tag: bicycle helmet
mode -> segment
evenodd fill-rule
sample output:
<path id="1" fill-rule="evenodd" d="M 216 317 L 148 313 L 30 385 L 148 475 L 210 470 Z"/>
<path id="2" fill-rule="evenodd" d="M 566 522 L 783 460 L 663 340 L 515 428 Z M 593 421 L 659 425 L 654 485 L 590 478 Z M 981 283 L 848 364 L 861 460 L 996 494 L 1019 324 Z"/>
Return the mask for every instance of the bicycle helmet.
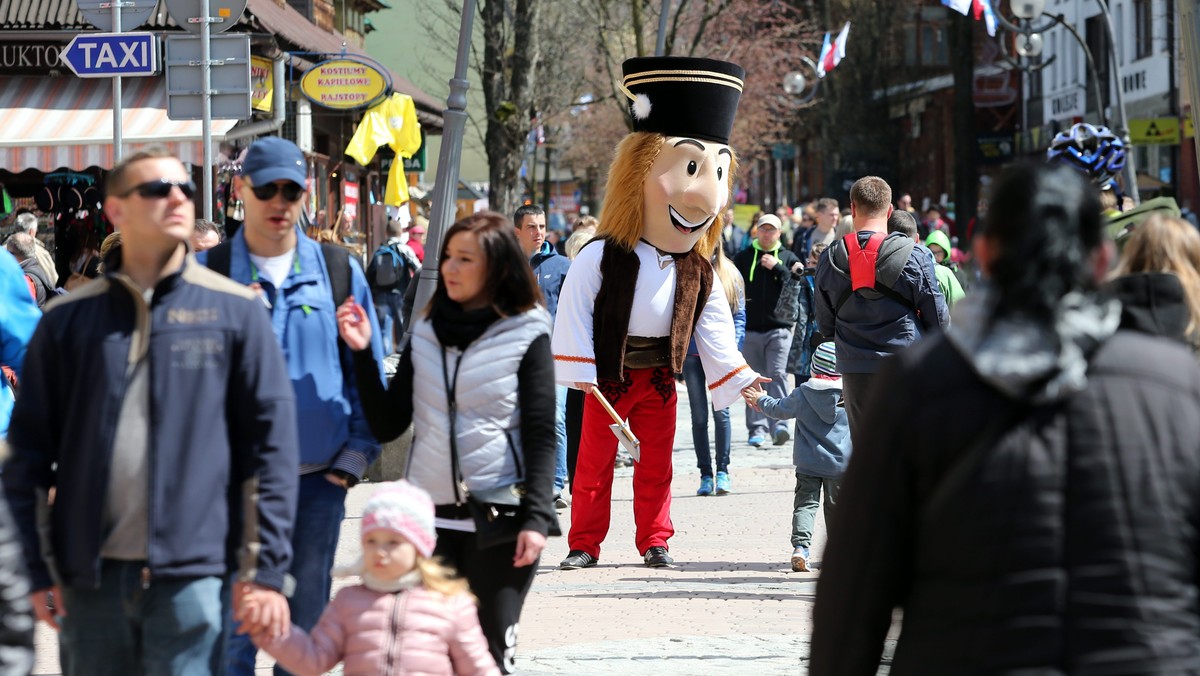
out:
<path id="1" fill-rule="evenodd" d="M 1126 146 L 1122 139 L 1107 127 L 1085 123 L 1077 123 L 1068 130 L 1057 134 L 1052 141 L 1047 152 L 1048 162 L 1065 164 L 1087 175 L 1092 181 L 1103 189 L 1113 187 L 1113 179 L 1124 169 L 1126 162 Z"/>

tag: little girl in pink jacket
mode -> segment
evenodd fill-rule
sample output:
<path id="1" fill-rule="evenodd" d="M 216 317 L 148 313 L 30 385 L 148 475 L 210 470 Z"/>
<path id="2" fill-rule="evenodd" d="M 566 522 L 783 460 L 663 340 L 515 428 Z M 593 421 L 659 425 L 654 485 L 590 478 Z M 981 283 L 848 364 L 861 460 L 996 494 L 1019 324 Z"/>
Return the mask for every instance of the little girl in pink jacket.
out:
<path id="1" fill-rule="evenodd" d="M 294 624 L 287 635 L 273 641 L 265 634 L 253 635 L 254 643 L 274 657 L 280 666 L 299 676 L 319 676 L 343 661 L 345 676 L 418 674 L 425 675 L 499 675 L 479 624 L 475 601 L 463 580 L 453 579 L 448 570 L 430 558 L 435 544 L 434 507 L 427 492 L 403 480 L 383 486 L 366 504 L 361 523 L 362 559 L 350 568 L 336 573 L 361 575 L 362 584 L 341 589 L 327 607 L 309 635 Z"/>

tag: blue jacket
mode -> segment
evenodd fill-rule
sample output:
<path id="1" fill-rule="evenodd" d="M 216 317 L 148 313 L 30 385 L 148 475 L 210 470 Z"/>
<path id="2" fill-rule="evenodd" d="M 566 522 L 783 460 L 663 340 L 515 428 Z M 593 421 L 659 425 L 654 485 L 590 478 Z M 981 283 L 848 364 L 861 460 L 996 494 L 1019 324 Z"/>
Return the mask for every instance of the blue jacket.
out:
<path id="1" fill-rule="evenodd" d="M 944 298 L 938 287 L 931 253 L 923 247 L 914 246 L 891 289 L 912 303 L 917 312 L 874 291 L 853 293 L 835 316 L 835 306 L 845 291 L 851 288 L 845 245 L 839 239 L 821 254 L 815 275 L 817 328 L 826 339 L 835 339 L 838 365 L 840 373 L 876 373 L 882 366 L 882 360 L 923 337 L 949 324 L 949 317 Z M 906 242 L 902 233 L 893 233 L 882 244 L 879 251 L 880 260 Z M 858 232 L 860 243 L 865 244 L 870 235 L 868 231 Z M 861 294 L 877 295 L 873 300 Z"/>
<path id="2" fill-rule="evenodd" d="M 160 280 L 148 307 L 140 291 L 116 269 L 50 305 L 29 345 L 22 384 L 8 438 L 13 451 L 0 476 L 21 537 L 34 590 L 58 584 L 87 589 L 100 585 L 100 550 L 105 536 L 102 515 L 107 496 L 113 440 L 126 387 L 130 357 L 145 353 L 150 381 L 148 569 L 153 577 L 221 576 L 238 569 L 240 578 L 281 590 L 292 559 L 291 538 L 298 486 L 294 397 L 281 355 L 259 301 L 250 292 L 188 259 L 181 271 Z M 50 519 L 47 540 L 40 537 L 42 518 Z M 57 488 L 52 511 L 47 506 L 47 490 Z"/>
<path id="3" fill-rule="evenodd" d="M 41 312 L 31 296 L 22 271 L 14 257 L 6 250 L 0 250 L 0 309 L 0 365 L 8 366 L 20 377 L 27 344 L 41 316 Z M 8 387 L 7 380 L 0 376 L 0 439 L 4 438 L 8 427 L 14 401 L 12 390 Z"/>
<path id="4" fill-rule="evenodd" d="M 559 254 L 549 242 L 543 242 L 542 248 L 530 258 L 530 264 L 537 282 L 545 300 L 545 305 L 553 320 L 556 316 L 557 307 L 559 296 L 570 266 L 570 260 L 566 257 Z"/>
<path id="5" fill-rule="evenodd" d="M 799 473 L 826 478 L 838 478 L 844 472 L 849 461 L 852 449 L 847 415 L 844 407 L 837 405 L 843 392 L 839 381 L 812 378 L 793 390 L 786 398 L 776 399 L 766 395 L 760 397 L 758 403 L 764 414 L 773 419 L 797 419 L 793 455 L 793 463 Z"/>
<path id="6" fill-rule="evenodd" d="M 355 382 L 352 353 L 339 339 L 329 278 L 320 244 L 304 235 L 297 226 L 297 258 L 281 290 L 276 290 L 270 281 L 260 277 L 250 258 L 243 231 L 239 230 L 231 239 L 230 278 L 242 284 L 260 283 L 270 307 L 269 314 L 274 333 L 283 350 L 289 376 L 295 391 L 300 443 L 300 472 L 305 473 L 327 469 L 340 469 L 360 478 L 379 455 L 381 447 L 368 428 Z M 359 265 L 351 264 L 351 293 L 368 315 L 372 328 L 371 350 L 377 364 L 382 364 L 383 353 L 379 327 L 365 274 Z M 207 257 L 201 253 L 197 258 L 204 264 Z"/>

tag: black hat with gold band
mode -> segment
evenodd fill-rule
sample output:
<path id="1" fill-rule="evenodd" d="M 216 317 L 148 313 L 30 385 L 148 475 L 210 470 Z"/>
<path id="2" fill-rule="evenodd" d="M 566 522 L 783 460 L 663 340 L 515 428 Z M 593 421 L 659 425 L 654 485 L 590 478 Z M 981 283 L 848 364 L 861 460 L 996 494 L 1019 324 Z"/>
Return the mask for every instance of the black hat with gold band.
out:
<path id="1" fill-rule="evenodd" d="M 639 57 L 626 60 L 623 64 L 622 90 L 630 102 L 629 107 L 635 131 L 641 131 L 693 138 L 728 144 L 745 77 L 745 70 L 735 64 L 711 59 L 683 57 Z"/>

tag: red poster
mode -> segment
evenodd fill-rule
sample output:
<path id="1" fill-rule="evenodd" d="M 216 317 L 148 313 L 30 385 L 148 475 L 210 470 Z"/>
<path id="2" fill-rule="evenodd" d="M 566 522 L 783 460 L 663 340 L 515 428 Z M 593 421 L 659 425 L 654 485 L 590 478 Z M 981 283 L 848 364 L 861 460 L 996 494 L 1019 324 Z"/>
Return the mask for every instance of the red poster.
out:
<path id="1" fill-rule="evenodd" d="M 343 181 L 343 207 L 344 217 L 348 220 L 353 220 L 357 218 L 357 208 L 359 197 L 359 185 L 355 182 Z"/>

